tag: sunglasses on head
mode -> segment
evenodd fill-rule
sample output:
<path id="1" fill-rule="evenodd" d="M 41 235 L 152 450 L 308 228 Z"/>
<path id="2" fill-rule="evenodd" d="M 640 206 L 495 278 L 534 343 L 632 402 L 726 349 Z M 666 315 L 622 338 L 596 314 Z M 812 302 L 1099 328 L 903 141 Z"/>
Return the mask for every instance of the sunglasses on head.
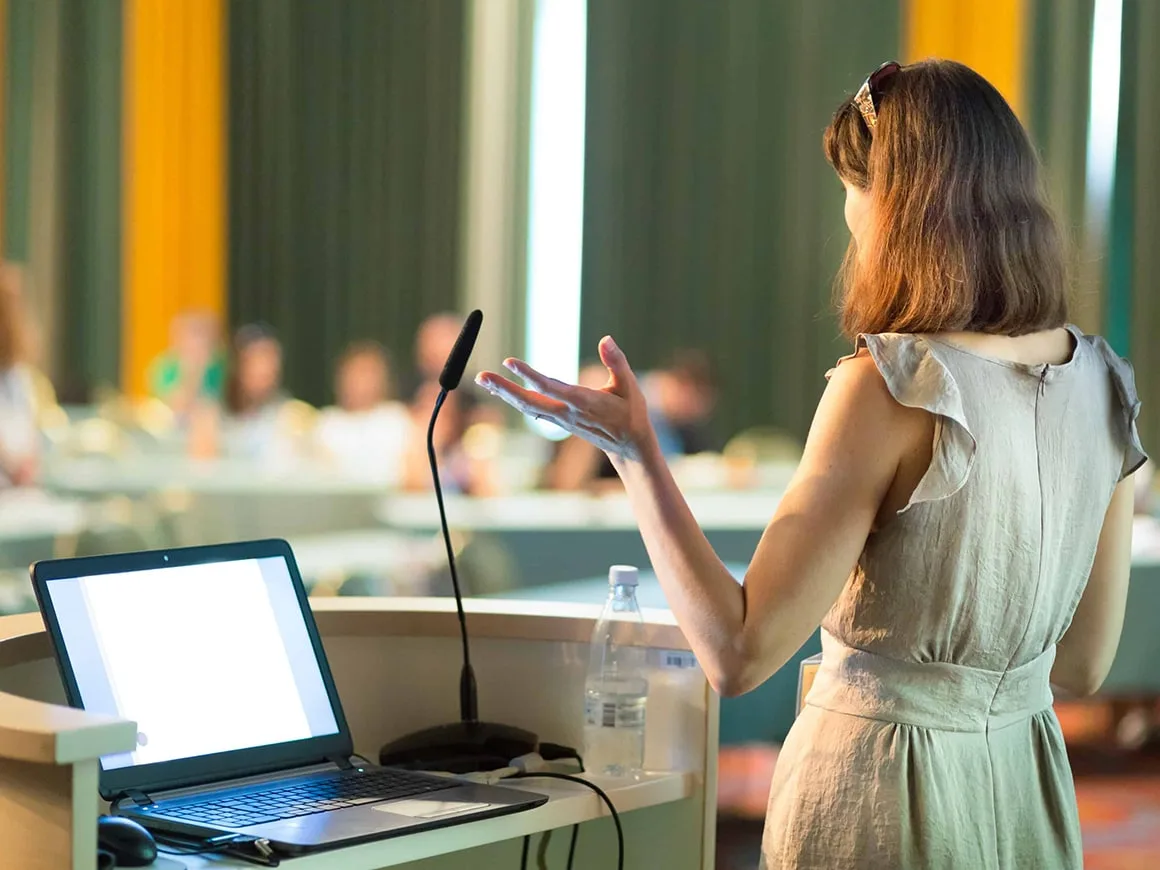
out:
<path id="1" fill-rule="evenodd" d="M 889 84 L 890 80 L 902 67 L 899 63 L 893 61 L 881 64 L 866 80 L 853 98 L 853 102 L 861 114 L 869 130 L 873 133 L 878 119 L 878 108 Z"/>

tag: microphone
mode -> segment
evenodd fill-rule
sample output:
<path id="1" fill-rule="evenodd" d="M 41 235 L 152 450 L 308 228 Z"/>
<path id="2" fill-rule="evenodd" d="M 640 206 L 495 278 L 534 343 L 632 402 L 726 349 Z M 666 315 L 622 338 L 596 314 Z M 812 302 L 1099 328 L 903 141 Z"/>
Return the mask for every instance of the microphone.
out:
<path id="1" fill-rule="evenodd" d="M 469 314 L 438 378 L 438 382 L 444 393 L 452 391 L 458 387 L 479 334 L 483 319 L 482 310 L 476 309 Z"/>
<path id="2" fill-rule="evenodd" d="M 380 751 L 380 763 L 385 766 L 456 773 L 464 773 L 495 770 L 508 766 L 512 759 L 536 751 L 538 739 L 535 734 L 512 726 L 479 722 L 477 684 L 470 658 L 469 638 L 461 590 L 440 480 L 434 438 L 436 421 L 449 393 L 458 387 L 479 334 L 483 318 L 482 312 L 477 309 L 469 314 L 438 379 L 441 389 L 434 404 L 427 432 L 427 449 L 459 621 L 463 661 L 459 685 L 460 721 L 425 729 L 388 743 Z"/>

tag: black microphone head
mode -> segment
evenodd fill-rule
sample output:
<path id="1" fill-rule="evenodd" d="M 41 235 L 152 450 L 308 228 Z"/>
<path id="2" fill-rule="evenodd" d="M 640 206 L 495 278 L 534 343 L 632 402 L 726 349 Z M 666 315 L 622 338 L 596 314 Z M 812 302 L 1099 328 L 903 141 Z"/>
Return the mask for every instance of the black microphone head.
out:
<path id="1" fill-rule="evenodd" d="M 468 315 L 453 348 L 450 353 L 438 380 L 441 388 L 449 392 L 457 388 L 463 375 L 475 344 L 482 324 L 483 315 L 481 310 L 476 309 Z"/>

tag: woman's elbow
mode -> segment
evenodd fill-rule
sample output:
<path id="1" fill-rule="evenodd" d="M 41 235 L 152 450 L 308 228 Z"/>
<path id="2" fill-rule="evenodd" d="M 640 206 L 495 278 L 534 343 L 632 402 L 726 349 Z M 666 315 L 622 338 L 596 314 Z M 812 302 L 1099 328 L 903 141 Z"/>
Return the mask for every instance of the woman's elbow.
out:
<path id="1" fill-rule="evenodd" d="M 1051 684 L 1065 691 L 1069 697 L 1078 698 L 1086 698 L 1095 695 L 1102 686 L 1107 676 L 1108 668 L 1091 665 L 1086 665 L 1069 668 L 1062 672 L 1058 668 L 1051 674 Z"/>
<path id="2" fill-rule="evenodd" d="M 730 673 L 721 673 L 714 675 L 707 675 L 710 684 L 716 693 L 723 698 L 730 698 L 737 697 L 746 693 L 755 687 L 749 685 L 737 675 Z"/>
<path id="3" fill-rule="evenodd" d="M 722 661 L 718 661 L 706 669 L 706 676 L 711 686 L 721 697 L 730 698 L 745 694 L 757 688 L 771 675 L 772 671 L 760 662 L 744 656 L 738 656 Z"/>

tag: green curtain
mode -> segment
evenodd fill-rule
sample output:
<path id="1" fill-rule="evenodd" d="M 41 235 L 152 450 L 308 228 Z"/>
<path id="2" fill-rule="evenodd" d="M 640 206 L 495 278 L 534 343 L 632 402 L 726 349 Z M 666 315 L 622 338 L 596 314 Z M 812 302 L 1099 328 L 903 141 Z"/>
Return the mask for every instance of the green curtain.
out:
<path id="1" fill-rule="evenodd" d="M 62 244 L 59 251 L 58 336 L 57 370 L 59 386 L 66 399 L 89 393 L 96 387 L 116 387 L 120 381 L 121 277 L 121 174 L 122 12 L 119 3 L 92 3 L 85 0 L 66 0 L 61 7 L 60 119 Z"/>
<path id="2" fill-rule="evenodd" d="M 31 166 L 34 20 L 34 0 L 7 0 L 4 77 L 5 97 L 4 151 L 5 169 L 3 254 L 6 259 L 25 263 L 29 253 L 29 214 Z"/>
<path id="3" fill-rule="evenodd" d="M 313 403 L 330 402 L 333 361 L 346 343 L 361 338 L 384 342 L 402 369 L 409 360 L 416 325 L 425 314 L 455 307 L 459 241 L 459 174 L 464 26 L 463 0 L 231 0 L 229 8 L 229 311 L 232 324 L 266 321 L 278 331 L 286 348 L 286 383 L 293 393 Z"/>
<path id="4" fill-rule="evenodd" d="M 1157 278 L 1160 273 L 1160 137 L 1160 59 L 1155 44 L 1160 28 L 1160 6 L 1150 0 L 1124 0 L 1120 104 L 1116 170 L 1112 210 L 1112 227 L 1108 265 L 1109 294 L 1112 304 L 1109 334 L 1119 352 L 1128 354 L 1134 364 L 1142 403 L 1140 426 L 1145 446 L 1155 453 L 1160 449 L 1160 293 Z"/>
<path id="5" fill-rule="evenodd" d="M 120 348 L 121 104 L 121 7 L 119 3 L 92 3 L 87 0 L 9 0 L 7 16 L 4 257 L 30 266 L 30 285 L 50 340 L 47 363 L 64 401 L 86 401 L 93 386 L 118 382 Z M 51 157 L 33 153 L 37 124 L 55 129 L 47 144 Z M 42 65 L 40 52 L 56 55 L 54 60 Z"/>
<path id="6" fill-rule="evenodd" d="M 602 334 L 613 333 L 638 370 L 657 366 L 677 347 L 700 347 L 714 358 L 723 388 L 718 420 L 723 436 L 752 425 L 775 425 L 804 437 L 824 383 L 823 374 L 849 346 L 839 335 L 832 309 L 833 278 L 847 244 L 842 189 L 821 155 L 821 135 L 834 109 L 877 65 L 898 55 L 901 29 L 898 4 L 868 4 L 859 0 L 816 0 L 810 3 L 685 0 L 589 0 L 589 29 L 582 322 L 582 347 L 592 355 Z"/>
<path id="7" fill-rule="evenodd" d="M 1028 103 L 1026 122 L 1031 136 L 1043 158 L 1046 178 L 1053 206 L 1074 252 L 1073 270 L 1076 284 L 1074 320 L 1087 331 L 1103 332 L 1100 274 L 1084 266 L 1080 252 L 1084 250 L 1086 157 L 1090 99 L 1091 45 L 1095 0 L 1031 0 L 1029 7 L 1030 24 L 1026 66 Z"/>

